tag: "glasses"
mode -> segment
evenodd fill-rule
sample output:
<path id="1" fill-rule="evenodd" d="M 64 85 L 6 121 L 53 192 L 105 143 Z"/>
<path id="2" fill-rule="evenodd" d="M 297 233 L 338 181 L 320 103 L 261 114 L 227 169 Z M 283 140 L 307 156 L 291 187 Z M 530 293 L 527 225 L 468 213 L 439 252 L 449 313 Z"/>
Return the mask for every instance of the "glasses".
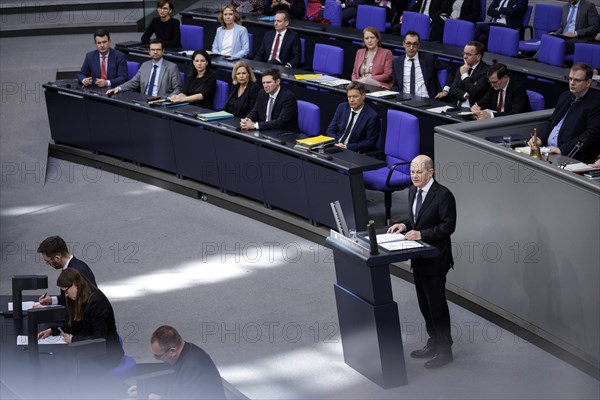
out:
<path id="1" fill-rule="evenodd" d="M 420 43 L 418 42 L 404 42 L 404 46 L 407 47 L 419 47 L 420 45 Z"/>
<path id="2" fill-rule="evenodd" d="M 479 53 L 471 53 L 463 52 L 463 56 L 466 56 L 471 57 L 476 55 Z"/>
<path id="3" fill-rule="evenodd" d="M 493 81 L 489 80 L 488 81 L 491 85 L 495 85 L 499 83 L 501 81 L 499 80 Z"/>
<path id="4" fill-rule="evenodd" d="M 153 354 L 153 355 L 156 360 L 160 360 L 168 353 L 172 350 L 174 349 L 172 348 L 170 349 L 169 349 L 163 353 L 161 354 Z"/>
<path id="5" fill-rule="evenodd" d="M 571 77 L 569 77 L 568 80 L 569 82 L 580 83 L 587 81 L 587 79 L 579 79 Z"/>

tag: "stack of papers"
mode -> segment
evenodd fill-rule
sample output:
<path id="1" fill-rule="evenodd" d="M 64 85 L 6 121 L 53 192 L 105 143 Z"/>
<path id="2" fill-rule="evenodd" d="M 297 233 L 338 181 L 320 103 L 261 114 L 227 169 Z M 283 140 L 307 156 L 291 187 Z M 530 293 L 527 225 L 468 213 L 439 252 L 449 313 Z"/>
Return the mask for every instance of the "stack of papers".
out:
<path id="1" fill-rule="evenodd" d="M 59 336 L 47 336 L 49 337 L 43 339 L 39 339 L 38 342 L 39 345 L 50 344 L 67 344 L 62 335 L 57 335 Z M 28 336 L 24 335 L 18 335 L 17 338 L 17 345 L 28 345 Z"/>
<path id="2" fill-rule="evenodd" d="M 424 247 L 423 245 L 415 241 L 405 240 L 405 235 L 398 233 L 386 233 L 384 234 L 380 234 L 376 236 L 378 245 L 383 248 L 389 251 L 395 251 L 408 249 L 415 248 Z M 368 236 L 366 239 L 368 240 Z"/>
<path id="3" fill-rule="evenodd" d="M 224 111 L 217 111 L 215 112 L 205 113 L 196 115 L 197 118 L 203 121 L 211 121 L 230 118 L 234 117 L 234 115 L 228 112 Z"/>
<path id="4" fill-rule="evenodd" d="M 323 74 L 297 74 L 293 76 L 297 80 L 312 80 L 318 78 L 323 77 Z"/>
<path id="5" fill-rule="evenodd" d="M 335 142 L 335 138 L 323 135 L 320 135 L 312 137 L 303 139 L 298 139 L 296 142 L 296 146 L 306 149 L 310 149 Z"/>
<path id="6" fill-rule="evenodd" d="M 380 91 L 372 92 L 367 94 L 367 96 L 378 98 L 395 97 L 400 93 L 396 91 L 386 90 L 382 90 Z"/>

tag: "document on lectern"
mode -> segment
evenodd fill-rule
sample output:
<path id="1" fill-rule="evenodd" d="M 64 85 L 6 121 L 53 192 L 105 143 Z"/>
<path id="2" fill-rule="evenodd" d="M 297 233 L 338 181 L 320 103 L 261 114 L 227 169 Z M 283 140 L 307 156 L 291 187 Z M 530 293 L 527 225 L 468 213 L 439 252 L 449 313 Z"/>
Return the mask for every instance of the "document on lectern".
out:
<path id="1" fill-rule="evenodd" d="M 377 243 L 379 244 L 391 242 L 401 241 L 405 240 L 405 236 L 403 234 L 399 233 L 383 233 L 385 234 L 380 234 L 376 235 Z M 367 235 L 366 240 L 368 240 L 368 236 Z"/>
<path id="2" fill-rule="evenodd" d="M 57 335 L 59 336 L 49 336 L 43 339 L 38 339 L 38 343 L 39 345 L 50 344 L 67 344 L 62 335 Z M 28 345 L 28 336 L 24 335 L 18 335 L 17 338 L 17 345 Z"/>
<path id="3" fill-rule="evenodd" d="M 386 250 L 391 251 L 405 250 L 407 249 L 424 247 L 425 246 L 415 241 L 405 240 L 402 241 L 391 242 L 385 243 L 380 243 L 379 246 L 380 246 Z"/>

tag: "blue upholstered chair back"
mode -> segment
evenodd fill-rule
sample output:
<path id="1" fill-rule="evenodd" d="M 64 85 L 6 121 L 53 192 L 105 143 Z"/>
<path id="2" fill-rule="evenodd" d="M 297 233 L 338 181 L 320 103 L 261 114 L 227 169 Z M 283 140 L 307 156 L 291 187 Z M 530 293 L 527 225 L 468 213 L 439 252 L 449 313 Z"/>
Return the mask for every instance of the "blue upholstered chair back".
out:
<path id="1" fill-rule="evenodd" d="M 591 43 L 576 43 L 574 47 L 574 57 L 573 62 L 583 62 L 589 65 L 593 68 L 600 69 L 600 45 Z"/>
<path id="2" fill-rule="evenodd" d="M 140 65 L 140 63 L 139 62 L 131 61 L 127 61 L 128 76 L 128 80 L 131 80 L 135 75 L 139 69 Z"/>
<path id="3" fill-rule="evenodd" d="M 394 110 L 388 110 L 387 117 L 387 121 L 385 147 L 386 162 L 388 167 L 396 163 L 406 161 L 411 161 L 415 156 L 419 154 L 420 136 L 419 122 L 418 118 L 405 112 Z"/>
<path id="4" fill-rule="evenodd" d="M 489 52 L 510 56 L 517 56 L 519 51 L 519 34 L 518 30 L 497 26 L 491 26 L 489 34 L 488 49 Z"/>
<path id="5" fill-rule="evenodd" d="M 223 110 L 225 106 L 228 97 L 229 91 L 229 85 L 226 81 L 218 80 L 216 82 L 216 89 L 215 96 L 213 102 L 213 106 L 215 110 Z"/>
<path id="6" fill-rule="evenodd" d="M 338 76 L 342 74 L 343 69 L 344 49 L 335 46 L 318 43 L 315 44 L 313 60 L 313 71 L 317 73 L 322 73 L 330 75 Z"/>
<path id="7" fill-rule="evenodd" d="M 298 120 L 300 131 L 301 133 L 312 136 L 320 134 L 320 108 L 312 103 L 301 100 L 298 100 Z"/>
<path id="8" fill-rule="evenodd" d="M 356 29 L 360 29 L 361 30 L 369 26 L 371 26 L 378 30 L 381 33 L 385 32 L 386 12 L 385 8 L 380 7 L 376 6 L 364 5 L 359 5 L 357 8 L 356 24 L 355 25 Z"/>
<path id="9" fill-rule="evenodd" d="M 323 13 L 323 18 L 329 20 L 332 26 L 342 26 L 342 12 L 341 3 L 334 0 L 327 0 L 325 3 Z"/>
<path id="10" fill-rule="evenodd" d="M 565 41 L 561 38 L 546 34 L 542 36 L 540 46 L 538 53 L 538 61 L 547 64 L 562 67 L 564 66 L 565 58 Z"/>
<path id="11" fill-rule="evenodd" d="M 429 16 L 419 13 L 415 12 L 405 11 L 402 16 L 401 36 L 405 36 L 406 32 L 411 31 L 417 32 L 422 40 L 429 40 L 430 34 L 430 20 Z"/>
<path id="12" fill-rule="evenodd" d="M 543 96 L 539 93 L 534 91 L 528 90 L 527 89 L 527 93 L 532 111 L 536 111 L 543 110 L 545 107 L 545 100 Z"/>
<path id="13" fill-rule="evenodd" d="M 475 24 L 471 22 L 457 19 L 447 19 L 445 23 L 443 35 L 443 43 L 445 44 L 463 47 L 470 41 L 474 40 L 474 32 Z"/>
<path id="14" fill-rule="evenodd" d="M 204 48 L 204 28 L 200 26 L 192 25 L 180 24 L 181 44 L 183 49 L 188 50 L 198 50 Z"/>
<path id="15" fill-rule="evenodd" d="M 524 53 L 534 53 L 539 50 L 541 37 L 549 32 L 557 30 L 560 26 L 562 15 L 562 6 L 546 4 L 536 4 L 535 9 L 535 14 L 533 20 L 533 28 L 532 39 L 522 40 L 519 43 L 519 50 Z"/>

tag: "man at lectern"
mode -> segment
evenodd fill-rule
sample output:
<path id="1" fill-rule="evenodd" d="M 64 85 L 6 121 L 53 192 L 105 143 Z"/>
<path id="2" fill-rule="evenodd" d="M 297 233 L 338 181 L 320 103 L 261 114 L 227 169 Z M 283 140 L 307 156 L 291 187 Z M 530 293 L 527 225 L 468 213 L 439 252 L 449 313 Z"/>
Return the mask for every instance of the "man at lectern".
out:
<path id="1" fill-rule="evenodd" d="M 452 193 L 433 179 L 434 172 L 432 159 L 424 155 L 419 155 L 412 160 L 410 167 L 411 179 L 414 186 L 409 189 L 409 218 L 403 222 L 395 224 L 388 229 L 388 233 L 405 232 L 406 240 L 422 240 L 438 249 L 438 257 L 413 259 L 411 263 L 419 307 L 426 323 L 426 329 L 429 337 L 424 348 L 410 352 L 412 358 L 430 358 L 425 364 L 425 368 L 438 368 L 453 361 L 449 311 L 445 295 L 446 274 L 454 263 L 451 251 L 451 234 L 455 231 L 456 221 L 456 203 Z"/>

